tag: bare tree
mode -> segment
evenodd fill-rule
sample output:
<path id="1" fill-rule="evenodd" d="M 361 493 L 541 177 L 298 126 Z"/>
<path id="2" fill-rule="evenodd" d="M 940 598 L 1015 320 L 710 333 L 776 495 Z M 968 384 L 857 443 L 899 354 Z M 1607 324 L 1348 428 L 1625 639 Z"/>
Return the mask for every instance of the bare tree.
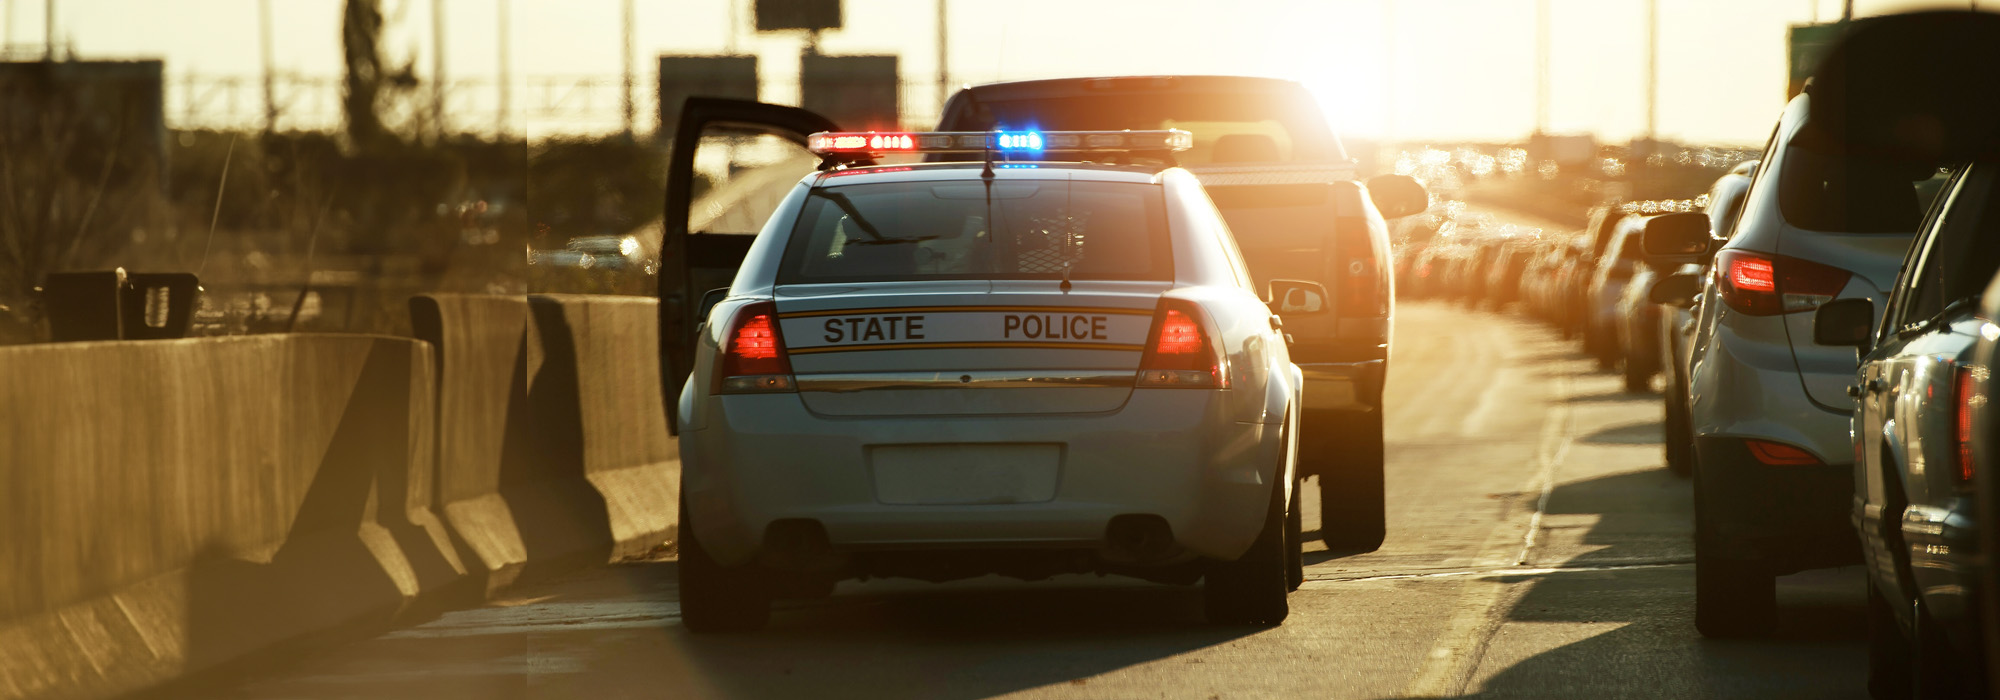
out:
<path id="1" fill-rule="evenodd" d="M 45 312 L 35 290 L 50 272 L 102 266 L 144 231 L 160 200 L 157 103 L 158 80 L 98 80 L 87 64 L 45 62 L 17 65 L 0 74 L 0 343 L 41 338 Z"/>

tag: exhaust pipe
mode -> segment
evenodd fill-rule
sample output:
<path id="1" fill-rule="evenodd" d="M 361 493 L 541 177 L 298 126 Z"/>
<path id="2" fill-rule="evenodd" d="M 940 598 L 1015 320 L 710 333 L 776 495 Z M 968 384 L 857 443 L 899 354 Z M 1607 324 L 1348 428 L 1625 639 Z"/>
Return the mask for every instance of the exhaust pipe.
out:
<path id="1" fill-rule="evenodd" d="M 1175 540 L 1170 525 L 1163 517 L 1152 514 L 1122 514 L 1112 518 L 1107 527 L 1104 557 L 1109 560 L 1125 563 L 1148 563 L 1168 559 L 1179 553 L 1180 549 Z"/>

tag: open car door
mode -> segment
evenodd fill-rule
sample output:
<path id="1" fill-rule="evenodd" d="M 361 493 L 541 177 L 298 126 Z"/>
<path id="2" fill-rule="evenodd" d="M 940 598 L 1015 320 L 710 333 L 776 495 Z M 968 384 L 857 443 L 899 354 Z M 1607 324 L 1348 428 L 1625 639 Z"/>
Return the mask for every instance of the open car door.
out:
<path id="1" fill-rule="evenodd" d="M 815 169 L 819 161 L 805 146 L 810 133 L 840 130 L 834 123 L 815 113 L 799 108 L 732 99 L 693 97 L 684 103 L 671 145 L 667 167 L 659 287 L 661 369 L 671 430 L 678 432 L 678 395 L 692 368 L 694 343 L 701 322 L 699 303 L 706 291 L 729 286 L 759 230 L 800 178 Z"/>

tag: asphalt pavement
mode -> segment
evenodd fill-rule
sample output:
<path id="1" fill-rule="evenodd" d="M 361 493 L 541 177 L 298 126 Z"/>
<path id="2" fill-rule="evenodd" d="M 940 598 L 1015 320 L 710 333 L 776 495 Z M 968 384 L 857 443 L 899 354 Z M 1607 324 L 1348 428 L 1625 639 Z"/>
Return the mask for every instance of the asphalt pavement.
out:
<path id="1" fill-rule="evenodd" d="M 1323 550 L 1314 538 L 1317 502 L 1307 490 L 1308 582 L 1293 596 L 1290 620 L 1271 629 L 1213 627 L 1203 623 L 1199 590 L 1108 578 L 1066 577 L 1035 584 L 992 578 L 939 585 L 896 581 L 842 584 L 832 599 L 781 606 L 765 632 L 698 638 L 679 626 L 672 562 L 647 562 L 597 569 L 524 588 L 487 607 L 451 612 L 425 624 L 268 663 L 199 692 L 222 698 L 1251 698 L 1535 697 L 1539 698 L 1865 698 L 1865 636 L 1861 578 L 1858 568 L 1809 572 L 1780 579 L 1780 627 L 1773 639 L 1723 642 L 1700 639 L 1693 624 L 1690 485 L 1661 468 L 1659 395 L 1631 393 L 1549 330 L 1520 318 L 1432 302 L 1400 306 L 1387 391 L 1389 537 L 1378 552 L 1343 556 Z"/>

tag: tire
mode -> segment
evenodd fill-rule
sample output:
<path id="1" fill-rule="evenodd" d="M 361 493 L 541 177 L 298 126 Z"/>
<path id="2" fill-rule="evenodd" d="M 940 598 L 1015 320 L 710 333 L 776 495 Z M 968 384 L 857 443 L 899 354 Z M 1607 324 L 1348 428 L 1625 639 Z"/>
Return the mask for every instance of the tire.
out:
<path id="1" fill-rule="evenodd" d="M 688 519 L 688 510 L 683 500 L 680 513 L 680 548 L 677 568 L 683 624 L 692 632 L 700 634 L 755 631 L 766 626 L 769 620 L 771 596 L 765 579 L 754 565 L 726 567 L 713 560 L 702 545 Z"/>
<path id="2" fill-rule="evenodd" d="M 1613 371 L 1617 370 L 1622 351 L 1618 344 L 1615 334 L 1608 330 L 1601 330 L 1598 334 L 1597 350 L 1594 354 L 1599 369 L 1603 371 Z"/>
<path id="3" fill-rule="evenodd" d="M 1674 475 L 1684 478 L 1690 477 L 1695 467 L 1692 432 L 1685 406 L 1685 391 L 1676 383 L 1671 383 L 1663 400 L 1663 433 L 1662 437 L 1665 466 Z"/>
<path id="4" fill-rule="evenodd" d="M 1304 485 L 1303 480 L 1295 480 L 1285 522 L 1285 540 L 1287 544 L 1287 572 L 1288 590 L 1295 591 L 1301 587 L 1304 580 L 1304 570 L 1302 536 L 1303 527 L 1301 502 Z"/>
<path id="5" fill-rule="evenodd" d="M 1868 600 L 1867 627 L 1869 646 L 1867 687 L 1870 697 L 1876 700 L 1909 700 L 1913 697 L 1912 646 L 1888 602 L 1875 583 L 1871 573 L 1866 584 Z"/>
<path id="6" fill-rule="evenodd" d="M 1698 631 L 1705 637 L 1722 639 L 1753 638 L 1767 635 L 1775 626 L 1775 577 L 1761 561 L 1724 558 L 1720 554 L 1705 506 L 1698 474 L 1695 490 L 1695 558 L 1696 580 L 1695 621 Z"/>
<path id="7" fill-rule="evenodd" d="M 1648 362 L 1633 351 L 1633 348 L 1628 348 L 1624 354 L 1623 371 L 1624 388 L 1629 393 L 1642 393 L 1651 391 L 1651 384 L 1652 372 Z"/>
<path id="8" fill-rule="evenodd" d="M 1237 561 L 1211 561 L 1204 576 L 1203 593 L 1206 615 L 1211 624 L 1273 626 L 1280 625 L 1289 614 L 1289 552 L 1297 548 L 1285 541 L 1287 514 L 1279 490 L 1274 488 L 1261 530 L 1249 549 Z"/>
<path id="9" fill-rule="evenodd" d="M 1929 614 L 1926 606 L 1919 600 L 1913 605 L 1915 627 L 1909 638 L 1910 661 L 1909 665 L 1913 681 L 1909 696 L 1919 700 L 1945 700 L 1976 696 L 1971 691 L 1975 684 L 1967 666 L 1952 647 L 1942 628 Z M 1983 692 L 1975 697 L 1988 697 Z"/>
<path id="10" fill-rule="evenodd" d="M 1330 551 L 1345 553 L 1371 552 L 1380 549 L 1386 534 L 1383 421 L 1381 410 L 1363 413 L 1338 411 L 1339 418 L 1317 423 L 1338 427 L 1316 440 L 1323 466 L 1318 477 L 1321 521 L 1320 538 Z"/>

